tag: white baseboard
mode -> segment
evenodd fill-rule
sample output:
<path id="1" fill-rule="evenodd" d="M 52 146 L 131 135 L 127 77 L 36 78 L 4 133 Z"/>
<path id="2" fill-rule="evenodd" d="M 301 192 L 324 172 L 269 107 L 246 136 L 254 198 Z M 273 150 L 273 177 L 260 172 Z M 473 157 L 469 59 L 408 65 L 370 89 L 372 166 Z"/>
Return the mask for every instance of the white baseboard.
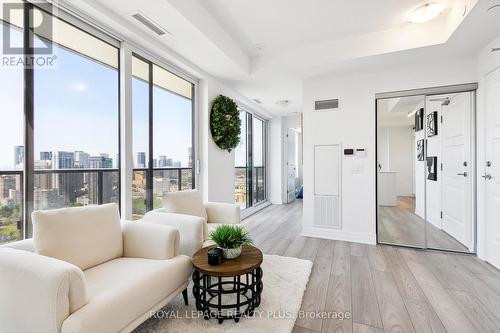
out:
<path id="1" fill-rule="evenodd" d="M 266 202 L 259 203 L 258 205 L 254 206 L 241 210 L 241 220 L 242 220 L 250 216 L 267 207 L 271 205 L 272 204 L 268 201 L 264 201 Z"/>
<path id="2" fill-rule="evenodd" d="M 376 244 L 376 234 L 350 232 L 348 231 L 330 229 L 326 228 L 307 227 L 302 229 L 301 235 L 304 236 L 310 237 L 327 239 L 344 241 L 368 244 Z"/>

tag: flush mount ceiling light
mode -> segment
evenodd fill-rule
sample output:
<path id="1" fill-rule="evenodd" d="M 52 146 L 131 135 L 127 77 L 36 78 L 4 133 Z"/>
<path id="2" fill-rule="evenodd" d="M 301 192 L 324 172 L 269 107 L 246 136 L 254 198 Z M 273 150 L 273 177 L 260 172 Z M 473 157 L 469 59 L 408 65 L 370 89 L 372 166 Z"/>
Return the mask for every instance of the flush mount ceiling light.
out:
<path id="1" fill-rule="evenodd" d="M 439 2 L 428 2 L 418 7 L 412 11 L 409 18 L 411 23 L 424 23 L 429 21 L 435 18 L 440 15 L 444 8 L 444 4 Z"/>
<path id="2" fill-rule="evenodd" d="M 285 107 L 289 105 L 290 104 L 290 100 L 280 100 L 276 102 L 276 104 L 282 107 Z"/>

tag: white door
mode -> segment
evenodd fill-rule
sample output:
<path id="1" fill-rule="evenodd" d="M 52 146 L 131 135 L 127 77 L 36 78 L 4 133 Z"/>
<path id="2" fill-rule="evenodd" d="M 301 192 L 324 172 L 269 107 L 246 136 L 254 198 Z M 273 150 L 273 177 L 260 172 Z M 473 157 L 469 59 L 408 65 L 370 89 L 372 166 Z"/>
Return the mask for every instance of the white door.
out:
<path id="1" fill-rule="evenodd" d="M 295 129 L 289 128 L 287 132 L 287 161 L 286 165 L 287 171 L 286 169 L 287 175 L 287 203 L 291 203 L 295 200 L 296 180 L 296 167 L 295 163 L 296 159 L 296 134 Z"/>
<path id="2" fill-rule="evenodd" d="M 443 169 L 441 173 L 442 177 L 442 229 L 469 249 L 473 251 L 473 230 L 474 222 L 472 204 L 474 160 L 472 156 L 472 143 L 471 136 L 473 123 L 472 118 L 473 100 L 471 92 L 449 95 L 449 104 L 443 103 L 441 115 L 442 115 L 441 132 L 442 156 Z"/>
<path id="3" fill-rule="evenodd" d="M 487 259 L 490 263 L 500 268 L 500 68 L 487 76 L 485 93 L 486 111 L 486 161 L 486 165 L 479 168 L 479 172 L 484 172 L 482 180 L 486 186 L 486 209 Z"/>

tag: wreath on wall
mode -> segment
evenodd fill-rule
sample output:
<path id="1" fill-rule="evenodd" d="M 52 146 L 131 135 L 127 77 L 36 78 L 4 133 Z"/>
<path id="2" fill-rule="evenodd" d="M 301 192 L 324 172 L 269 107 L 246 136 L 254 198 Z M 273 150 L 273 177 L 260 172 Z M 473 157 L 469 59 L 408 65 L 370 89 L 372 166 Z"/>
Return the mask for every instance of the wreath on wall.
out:
<path id="1" fill-rule="evenodd" d="M 241 130 L 241 120 L 239 116 L 239 112 L 237 108 L 237 104 L 230 98 L 222 95 L 219 95 L 213 102 L 210 118 L 210 126 L 212 137 L 217 146 L 222 149 L 231 152 L 238 144 L 240 139 L 239 138 Z"/>

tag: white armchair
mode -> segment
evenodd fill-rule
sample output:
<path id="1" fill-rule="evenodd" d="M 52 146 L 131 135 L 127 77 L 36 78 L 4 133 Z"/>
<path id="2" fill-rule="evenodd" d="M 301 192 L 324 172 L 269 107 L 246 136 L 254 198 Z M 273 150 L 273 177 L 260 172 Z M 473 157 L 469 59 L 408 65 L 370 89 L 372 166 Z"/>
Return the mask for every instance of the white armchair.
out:
<path id="1" fill-rule="evenodd" d="M 203 203 L 201 196 L 195 189 L 189 191 L 174 192 L 165 194 L 163 198 L 163 208 L 154 210 L 145 214 L 142 221 L 147 223 L 167 225 L 176 228 L 180 231 L 180 253 L 191 256 L 197 251 L 203 247 L 214 244 L 209 239 L 209 232 L 222 224 L 238 224 L 241 222 L 240 215 L 240 207 L 235 204 L 211 202 Z"/>
<path id="2" fill-rule="evenodd" d="M 130 332 L 150 316 L 153 311 L 157 311 L 182 292 L 187 288 L 192 268 L 190 257 L 179 255 L 179 231 L 171 227 L 144 223 L 120 221 L 117 205 L 108 205 L 64 209 L 33 213 L 34 238 L 0 247 L 0 289 L 2 293 L 0 300 L 0 332 L 65 332 L 91 333 L 106 332 Z"/>

